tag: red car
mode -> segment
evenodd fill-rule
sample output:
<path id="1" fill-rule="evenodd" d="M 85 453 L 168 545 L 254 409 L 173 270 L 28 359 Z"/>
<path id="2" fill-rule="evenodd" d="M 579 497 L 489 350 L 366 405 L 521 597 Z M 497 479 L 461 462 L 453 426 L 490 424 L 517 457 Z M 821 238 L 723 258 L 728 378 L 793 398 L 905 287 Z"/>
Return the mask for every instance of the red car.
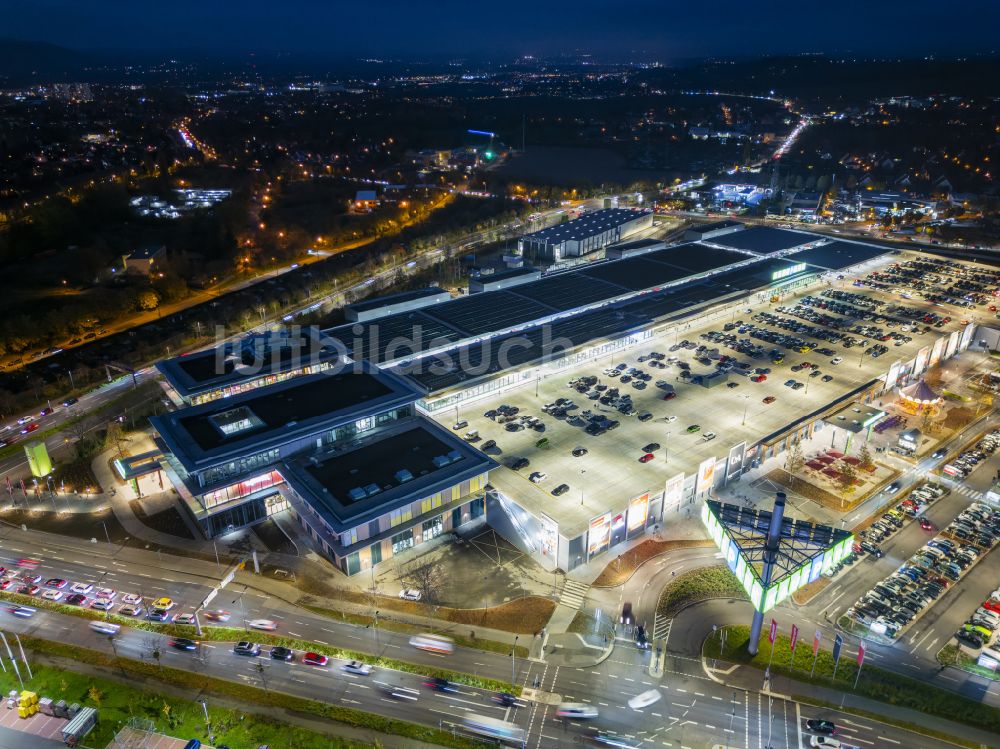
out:
<path id="1" fill-rule="evenodd" d="M 765 404 L 769 404 L 775 402 L 776 398 L 775 396 L 767 396 L 761 401 Z"/>
<path id="2" fill-rule="evenodd" d="M 654 454 L 650 453 L 646 453 L 638 459 L 640 463 L 646 463 L 650 461 L 654 458 Z"/>
<path id="3" fill-rule="evenodd" d="M 32 584 L 22 584 L 17 588 L 16 593 L 23 595 L 36 595 L 40 590 L 39 586 Z"/>
<path id="4" fill-rule="evenodd" d="M 39 424 L 36 422 L 31 422 L 24 427 L 21 431 L 21 434 L 26 434 L 34 431 L 39 428 Z"/>
<path id="5" fill-rule="evenodd" d="M 0 581 L 0 589 L 5 591 L 12 587 L 15 583 L 15 580 L 8 578 Z"/>
<path id="6" fill-rule="evenodd" d="M 306 665 L 320 666 L 324 666 L 328 665 L 328 657 L 324 655 L 313 652 L 306 652 L 302 658 L 302 663 Z"/>
<path id="7" fill-rule="evenodd" d="M 669 392 L 663 396 L 663 400 L 667 401 L 672 399 L 676 397 L 676 393 L 674 392 Z"/>
<path id="8" fill-rule="evenodd" d="M 752 382 L 759 383 L 767 380 L 767 376 L 763 374 L 759 374 L 754 376 L 750 378 Z"/>
<path id="9" fill-rule="evenodd" d="M 39 561 L 34 559 L 28 558 L 22 558 L 18 560 L 17 565 L 23 567 L 30 569 L 34 569 L 38 567 L 40 563 Z"/>
<path id="10" fill-rule="evenodd" d="M 68 583 L 68 581 L 64 579 L 56 578 L 48 579 L 45 583 L 46 587 L 57 589 L 62 589 L 66 587 Z"/>
<path id="11" fill-rule="evenodd" d="M 990 598 L 983 602 L 982 607 L 988 610 L 993 612 L 1000 613 L 1000 601 Z"/>
<path id="12" fill-rule="evenodd" d="M 935 530 L 935 526 L 925 517 L 921 517 L 919 522 L 922 529 L 926 531 L 931 531 Z"/>

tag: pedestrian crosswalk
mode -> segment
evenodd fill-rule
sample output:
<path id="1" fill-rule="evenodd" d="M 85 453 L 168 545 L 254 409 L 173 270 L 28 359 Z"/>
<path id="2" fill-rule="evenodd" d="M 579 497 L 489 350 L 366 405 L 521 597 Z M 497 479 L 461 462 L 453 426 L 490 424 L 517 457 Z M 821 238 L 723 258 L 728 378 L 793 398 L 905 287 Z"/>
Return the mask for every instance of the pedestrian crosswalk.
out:
<path id="1" fill-rule="evenodd" d="M 982 491 L 976 490 L 963 484 L 956 485 L 953 490 L 958 493 L 977 501 L 983 499 L 985 495 Z"/>
<path id="2" fill-rule="evenodd" d="M 653 639 L 658 640 L 666 640 L 669 636 L 673 619 L 664 617 L 657 613 L 654 620 L 653 635 Z"/>
<path id="3" fill-rule="evenodd" d="M 561 592 L 559 603 L 568 607 L 574 610 L 580 609 L 589 591 L 589 586 L 573 580 L 567 579 Z"/>

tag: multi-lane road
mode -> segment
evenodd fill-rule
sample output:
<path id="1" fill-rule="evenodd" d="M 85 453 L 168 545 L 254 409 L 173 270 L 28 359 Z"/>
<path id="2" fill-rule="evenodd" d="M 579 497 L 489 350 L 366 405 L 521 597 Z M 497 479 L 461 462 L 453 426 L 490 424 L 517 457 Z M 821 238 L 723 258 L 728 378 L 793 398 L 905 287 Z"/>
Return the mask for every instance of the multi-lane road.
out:
<path id="1" fill-rule="evenodd" d="M 405 634 L 363 628 L 307 612 L 244 583 L 254 578 L 241 573 L 212 603 L 233 613 L 230 625 L 239 627 L 245 617 L 277 620 L 280 634 L 433 667 L 442 667 L 507 681 L 513 673 L 515 683 L 551 695 L 549 699 L 506 708 L 493 704 L 490 693 L 464 686 L 454 693 L 437 692 L 423 686 L 420 676 L 382 670 L 367 678 L 341 673 L 339 661 L 323 669 L 268 659 L 266 647 L 261 658 L 238 657 L 226 643 L 204 643 L 194 652 L 175 651 L 164 636 L 124 628 L 114 644 L 119 654 L 149 660 L 157 649 L 164 664 L 187 669 L 431 725 L 455 723 L 468 713 L 508 719 L 526 730 L 529 748 L 576 744 L 590 725 L 556 720 L 554 700 L 590 703 L 601 712 L 594 725 L 623 734 L 637 746 L 708 748 L 717 744 L 742 749 L 798 749 L 809 742 L 803 719 L 823 715 L 845 726 L 875 726 L 869 730 L 859 727 L 859 743 L 869 733 L 873 744 L 882 736 L 912 748 L 942 749 L 947 745 L 871 721 L 815 710 L 785 699 L 771 698 L 752 685 L 726 686 L 707 675 L 697 654 L 671 653 L 662 677 L 649 676 L 649 651 L 638 651 L 628 639 L 621 639 L 606 661 L 590 667 L 569 667 L 460 647 L 449 657 L 412 649 Z M 213 564 L 135 550 L 87 543 L 8 528 L 0 537 L 0 564 L 7 567 L 25 555 L 41 560 L 38 574 L 100 585 L 153 598 L 167 595 L 178 602 L 175 612 L 191 611 L 212 587 Z M 92 632 L 84 620 L 40 609 L 31 620 L 0 612 L 0 628 L 109 651 L 109 640 Z M 409 687 L 419 692 L 417 701 L 392 699 L 377 688 L 376 681 Z M 654 687 L 663 698 L 639 712 L 628 708 L 627 700 Z"/>

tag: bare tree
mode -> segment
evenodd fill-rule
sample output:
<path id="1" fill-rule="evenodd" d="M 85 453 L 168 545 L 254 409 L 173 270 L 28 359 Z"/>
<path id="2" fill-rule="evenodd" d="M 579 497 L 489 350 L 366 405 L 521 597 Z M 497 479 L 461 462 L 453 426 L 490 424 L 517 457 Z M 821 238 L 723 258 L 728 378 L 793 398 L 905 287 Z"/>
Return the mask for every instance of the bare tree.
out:
<path id="1" fill-rule="evenodd" d="M 801 470 L 805 463 L 805 459 L 799 442 L 794 442 L 786 452 L 784 469 L 789 475 L 793 484 L 796 481 L 798 472 Z"/>
<path id="2" fill-rule="evenodd" d="M 446 582 L 446 576 L 442 566 L 432 563 L 424 563 L 409 567 L 402 576 L 403 581 L 409 586 L 420 592 L 422 601 L 432 606 L 440 604 L 440 596 Z"/>

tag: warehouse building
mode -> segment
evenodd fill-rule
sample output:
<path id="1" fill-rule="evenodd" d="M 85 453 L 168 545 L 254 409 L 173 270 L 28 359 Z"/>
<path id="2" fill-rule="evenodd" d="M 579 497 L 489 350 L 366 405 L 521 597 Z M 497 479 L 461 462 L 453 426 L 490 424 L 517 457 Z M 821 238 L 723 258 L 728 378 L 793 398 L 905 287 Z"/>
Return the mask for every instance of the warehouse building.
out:
<path id="1" fill-rule="evenodd" d="M 568 258 L 578 258 L 622 241 L 637 232 L 652 227 L 653 212 L 627 209 L 607 208 L 588 213 L 576 219 L 544 229 L 521 237 L 518 245 L 520 254 L 532 262 L 543 264 L 553 264 Z"/>

